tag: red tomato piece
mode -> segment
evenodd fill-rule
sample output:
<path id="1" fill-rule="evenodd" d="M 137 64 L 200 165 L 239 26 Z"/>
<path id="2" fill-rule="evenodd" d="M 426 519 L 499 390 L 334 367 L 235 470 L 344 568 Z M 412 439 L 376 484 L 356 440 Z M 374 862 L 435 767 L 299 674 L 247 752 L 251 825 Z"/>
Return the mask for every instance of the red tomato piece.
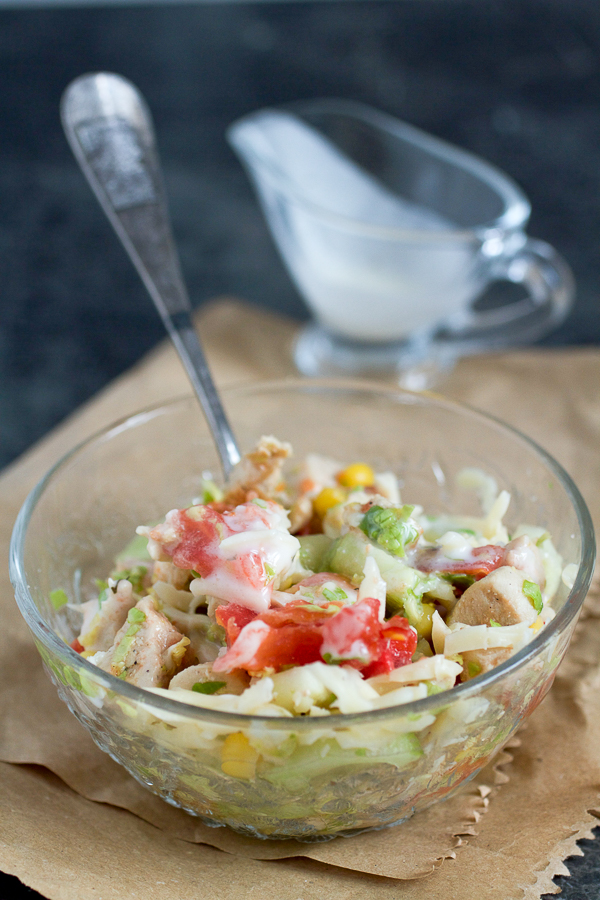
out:
<path id="1" fill-rule="evenodd" d="M 325 623 L 322 630 L 323 638 L 322 652 L 325 659 L 334 662 L 342 661 L 359 668 L 371 662 L 378 655 L 381 625 L 379 618 L 380 602 L 373 598 L 366 598 L 351 606 L 345 606 Z"/>
<path id="2" fill-rule="evenodd" d="M 230 603 L 216 608 L 215 616 L 218 624 L 225 628 L 228 648 L 234 643 L 245 625 L 246 625 L 256 617 L 256 613 L 248 608 L 239 604 Z"/>
<path id="3" fill-rule="evenodd" d="M 505 548 L 495 545 L 485 545 L 471 550 L 471 558 L 467 560 L 452 560 L 437 552 L 424 551 L 416 560 L 416 566 L 419 570 L 427 572 L 438 572 L 444 574 L 465 574 L 474 577 L 477 581 L 503 564 L 505 553 Z"/>
<path id="4" fill-rule="evenodd" d="M 253 673 L 266 670 L 279 671 L 285 667 L 302 665 L 322 660 L 350 665 L 361 670 L 366 677 L 387 672 L 410 662 L 416 646 L 417 636 L 405 618 L 397 616 L 382 624 L 379 619 L 380 602 L 372 598 L 367 598 L 351 606 L 340 606 L 332 603 L 320 606 L 302 600 L 294 601 L 281 608 L 273 608 L 259 615 L 238 604 L 229 604 L 216 608 L 216 619 L 226 630 L 229 650 L 213 664 L 215 671 L 230 671 L 235 668 L 242 668 Z"/>
<path id="5" fill-rule="evenodd" d="M 85 648 L 82 646 L 77 638 L 76 638 L 70 643 L 70 647 L 75 650 L 75 652 L 79 653 L 79 654 L 83 652 Z"/>
<path id="6" fill-rule="evenodd" d="M 263 586 L 265 578 L 263 563 L 259 554 L 255 552 L 251 552 L 239 556 L 230 564 L 233 569 L 236 578 L 245 583 L 251 585 L 254 589 L 259 589 Z"/>
<path id="7" fill-rule="evenodd" d="M 198 572 L 201 576 L 206 577 L 211 574 L 218 562 L 217 554 L 219 545 L 220 537 L 224 535 L 225 529 L 223 516 L 218 512 L 206 506 L 201 508 L 196 507 L 198 518 L 190 516 L 186 510 L 179 510 L 175 520 L 175 525 L 181 533 L 181 538 L 172 553 L 172 558 L 175 565 L 184 569 L 192 569 Z"/>
<path id="8" fill-rule="evenodd" d="M 213 666 L 214 672 L 231 671 L 236 668 L 242 668 L 249 672 L 256 673 L 266 670 L 280 671 L 283 667 L 304 665 L 319 660 L 322 637 L 319 625 L 309 625 L 287 624 L 275 629 L 256 617 L 242 632 L 236 641 L 222 657 L 217 658 Z"/>
<path id="9" fill-rule="evenodd" d="M 260 619 L 274 628 L 279 628 L 289 624 L 311 624 L 324 623 L 340 610 L 340 605 L 331 603 L 315 605 L 309 603 L 305 600 L 301 599 L 289 603 L 282 607 L 276 608 L 270 608 L 267 612 L 260 614 Z"/>
<path id="10" fill-rule="evenodd" d="M 278 628 L 270 628 L 253 657 L 248 663 L 246 667 L 248 671 L 257 672 L 269 668 L 279 671 L 283 668 L 289 666 L 301 666 L 321 659 L 322 634 L 319 625 L 308 625 L 288 624 Z"/>
<path id="11" fill-rule="evenodd" d="M 381 674 L 386 674 L 399 667 L 411 662 L 417 643 L 417 633 L 409 624 L 406 618 L 399 616 L 395 616 L 383 624 L 378 655 L 369 666 L 361 670 L 364 677 L 368 678 Z"/>

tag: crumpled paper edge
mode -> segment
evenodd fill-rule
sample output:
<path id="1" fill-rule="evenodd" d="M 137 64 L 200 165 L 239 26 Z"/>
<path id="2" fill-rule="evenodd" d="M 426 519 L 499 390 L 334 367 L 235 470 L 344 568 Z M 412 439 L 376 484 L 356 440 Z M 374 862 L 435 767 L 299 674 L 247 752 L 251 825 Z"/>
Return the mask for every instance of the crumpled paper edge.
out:
<path id="1" fill-rule="evenodd" d="M 585 856 L 585 852 L 577 843 L 583 839 L 596 840 L 593 830 L 597 826 L 600 819 L 600 807 L 587 809 L 578 824 L 574 825 L 572 833 L 556 844 L 554 853 L 545 867 L 534 871 L 535 882 L 523 888 L 522 900 L 541 900 L 542 895 L 556 895 L 562 893 L 562 888 L 554 880 L 556 876 L 571 877 L 571 872 L 567 864 L 569 858 Z M 597 567 L 568 651 L 573 656 L 587 619 L 600 619 L 600 569 Z M 527 722 L 521 727 L 526 728 Z"/>

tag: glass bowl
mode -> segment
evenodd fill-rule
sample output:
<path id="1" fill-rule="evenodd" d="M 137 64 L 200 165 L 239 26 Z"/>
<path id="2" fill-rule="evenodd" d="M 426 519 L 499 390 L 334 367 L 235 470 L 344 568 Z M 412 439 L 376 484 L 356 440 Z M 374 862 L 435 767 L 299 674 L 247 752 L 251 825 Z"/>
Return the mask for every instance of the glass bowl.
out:
<path id="1" fill-rule="evenodd" d="M 203 471 L 220 472 L 209 432 L 194 398 L 185 398 L 141 412 L 106 429 L 72 450 L 42 479 L 24 504 L 15 526 L 11 548 L 11 575 L 19 607 L 60 696 L 98 744 L 148 789 L 211 825 L 225 825 L 253 837 L 316 840 L 395 824 L 453 792 L 462 783 L 480 770 L 499 750 L 545 695 L 568 645 L 591 578 L 596 547 L 589 513 L 575 485 L 559 464 L 523 435 L 476 411 L 439 398 L 357 383 L 299 381 L 257 384 L 224 391 L 224 402 L 242 449 L 249 449 L 263 433 L 292 442 L 297 460 L 314 450 L 346 462 L 369 461 L 379 472 L 391 468 L 400 478 L 404 502 L 422 504 L 428 512 L 479 514 L 477 500 L 456 485 L 455 475 L 466 466 L 481 468 L 513 496 L 505 521 L 510 531 L 522 522 L 548 529 L 563 560 L 578 567 L 571 591 L 562 583 L 554 602 L 558 615 L 522 650 L 493 670 L 452 689 L 405 705 L 358 714 L 287 718 L 243 715 L 203 709 L 146 692 L 96 668 L 68 646 L 79 631 L 77 614 L 70 605 L 56 611 L 49 594 L 60 587 L 75 605 L 97 594 L 95 578 L 105 578 L 117 554 L 129 543 L 137 525 L 161 520 L 169 509 L 189 505 L 198 492 Z M 227 735 L 243 733 L 258 760 L 252 777 L 230 775 L 221 755 Z"/>

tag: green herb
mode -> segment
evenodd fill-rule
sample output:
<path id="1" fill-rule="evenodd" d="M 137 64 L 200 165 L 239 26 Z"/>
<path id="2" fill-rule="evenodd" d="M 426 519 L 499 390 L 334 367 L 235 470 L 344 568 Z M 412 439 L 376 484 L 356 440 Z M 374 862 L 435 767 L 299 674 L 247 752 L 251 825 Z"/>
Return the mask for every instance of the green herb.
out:
<path id="1" fill-rule="evenodd" d="M 405 553 L 405 547 L 417 541 L 419 534 L 414 522 L 410 521 L 410 516 L 414 509 L 413 506 L 405 505 L 401 508 L 384 508 L 375 504 L 366 513 L 359 526 L 363 533 L 372 541 L 394 556 L 403 557 Z"/>
<path id="2" fill-rule="evenodd" d="M 543 608 L 543 602 L 541 592 L 539 586 L 533 582 L 525 580 L 522 589 L 524 594 L 529 600 L 537 613 L 541 612 Z"/>
<path id="3" fill-rule="evenodd" d="M 546 531 L 536 540 L 536 545 L 538 548 L 542 546 L 544 542 L 550 538 L 550 533 Z"/>
<path id="4" fill-rule="evenodd" d="M 497 621 L 493 619 L 490 619 L 489 625 L 492 627 L 501 627 L 500 623 Z"/>
<path id="5" fill-rule="evenodd" d="M 325 663 L 329 665 L 343 665 L 355 660 L 363 665 L 367 665 L 370 661 L 369 657 L 353 656 L 355 657 L 335 657 L 331 654 L 326 652 L 322 656 Z"/>
<path id="6" fill-rule="evenodd" d="M 475 677 L 481 673 L 481 665 L 473 661 L 469 661 L 467 665 L 467 672 L 470 678 Z"/>
<path id="7" fill-rule="evenodd" d="M 49 598 L 55 610 L 58 610 L 68 603 L 68 598 L 66 592 L 62 589 L 55 589 L 49 593 Z"/>
<path id="8" fill-rule="evenodd" d="M 127 620 L 130 624 L 134 625 L 138 625 L 146 620 L 146 615 L 140 608 L 134 607 L 129 610 L 127 617 Z"/>
<path id="9" fill-rule="evenodd" d="M 256 498 L 251 502 L 255 505 L 263 509 L 267 509 L 267 502 L 259 498 Z"/>
<path id="10" fill-rule="evenodd" d="M 107 599 L 111 592 L 111 590 L 109 587 L 105 587 L 100 593 L 98 597 L 98 609 L 100 610 L 104 601 Z"/>
<path id="11" fill-rule="evenodd" d="M 340 586 L 337 586 L 333 589 L 327 588 L 323 588 L 322 593 L 325 598 L 326 599 L 331 602 L 343 601 L 348 599 L 348 596 Z"/>
<path id="12" fill-rule="evenodd" d="M 140 594 L 143 592 L 143 582 L 147 572 L 147 568 L 142 565 L 138 565 L 133 568 L 116 572 L 112 574 L 113 581 L 128 580 L 132 585 L 134 592 Z"/>
<path id="13" fill-rule="evenodd" d="M 226 682 L 218 681 L 203 682 L 205 683 L 198 682 L 193 684 L 192 691 L 202 694 L 209 695 L 215 694 L 220 689 L 226 686 Z"/>
<path id="14" fill-rule="evenodd" d="M 468 535 L 472 536 L 476 536 L 476 532 L 474 530 L 467 528 L 459 528 L 455 530 L 459 533 Z"/>
<path id="15" fill-rule="evenodd" d="M 202 576 L 196 571 L 192 569 L 193 570 L 190 570 L 193 577 L 196 578 L 201 578 Z"/>
<path id="16" fill-rule="evenodd" d="M 209 478 L 203 478 L 201 482 L 202 498 L 202 503 L 205 504 L 212 502 L 217 502 L 223 500 L 223 491 Z"/>
<path id="17" fill-rule="evenodd" d="M 107 589 L 108 587 L 108 582 L 105 580 L 99 579 L 95 579 L 95 584 L 97 588 L 99 591 L 103 591 Z"/>

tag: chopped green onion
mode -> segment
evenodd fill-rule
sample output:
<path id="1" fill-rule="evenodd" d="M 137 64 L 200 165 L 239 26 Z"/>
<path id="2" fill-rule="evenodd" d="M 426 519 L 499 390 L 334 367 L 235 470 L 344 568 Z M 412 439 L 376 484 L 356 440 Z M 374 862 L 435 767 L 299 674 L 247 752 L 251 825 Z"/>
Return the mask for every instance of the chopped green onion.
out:
<path id="1" fill-rule="evenodd" d="M 55 589 L 49 593 L 49 598 L 55 610 L 58 610 L 68 603 L 68 598 L 66 592 L 62 589 Z"/>
<path id="2" fill-rule="evenodd" d="M 113 580 L 117 582 L 121 580 L 128 580 L 132 585 L 134 592 L 139 594 L 143 592 L 143 580 L 147 573 L 147 568 L 141 564 L 127 570 L 118 571 L 112 574 Z"/>
<path id="3" fill-rule="evenodd" d="M 493 619 L 490 619 L 489 625 L 492 627 L 501 627 L 500 623 L 497 621 Z"/>
<path id="4" fill-rule="evenodd" d="M 214 694 L 221 688 L 226 686 L 226 682 L 218 681 L 210 681 L 208 682 L 198 682 L 193 684 L 192 691 L 203 694 L 210 695 Z"/>
<path id="5" fill-rule="evenodd" d="M 529 600 L 537 613 L 541 612 L 543 608 L 543 602 L 541 592 L 539 586 L 533 582 L 525 580 L 522 589 L 524 594 Z"/>
<path id="6" fill-rule="evenodd" d="M 536 545 L 539 549 L 540 548 L 544 542 L 550 538 L 550 533 L 546 531 L 536 540 Z"/>
<path id="7" fill-rule="evenodd" d="M 140 624 L 146 620 L 146 614 L 140 609 L 134 607 L 129 610 L 127 617 L 127 621 L 131 624 Z"/>
<path id="8" fill-rule="evenodd" d="M 348 596 L 340 586 L 337 586 L 333 589 L 325 588 L 321 591 L 323 595 L 328 601 L 333 602 L 348 600 Z"/>
<path id="9" fill-rule="evenodd" d="M 207 504 L 211 502 L 217 502 L 223 500 L 223 492 L 215 483 L 212 479 L 204 477 L 201 482 L 202 496 L 202 500 L 203 504 Z"/>
<path id="10" fill-rule="evenodd" d="M 481 673 L 481 665 L 473 661 L 469 661 L 467 665 L 467 672 L 470 678 L 475 677 Z"/>

